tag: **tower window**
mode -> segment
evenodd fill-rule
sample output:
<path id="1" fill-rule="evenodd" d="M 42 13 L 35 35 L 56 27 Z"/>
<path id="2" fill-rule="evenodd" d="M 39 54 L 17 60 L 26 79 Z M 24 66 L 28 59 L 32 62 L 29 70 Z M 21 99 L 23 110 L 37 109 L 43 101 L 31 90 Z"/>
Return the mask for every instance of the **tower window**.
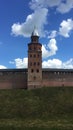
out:
<path id="1" fill-rule="evenodd" d="M 38 58 L 40 56 L 38 53 Z"/>
<path id="2" fill-rule="evenodd" d="M 34 71 L 32 68 L 31 70 L 32 74 Z"/>
<path id="3" fill-rule="evenodd" d="M 37 65 L 39 66 L 40 64 L 38 61 Z"/>
<path id="4" fill-rule="evenodd" d="M 36 57 L 35 53 L 34 55 L 34 59 Z"/>
<path id="5" fill-rule="evenodd" d="M 30 57 L 32 57 L 32 54 L 30 54 Z"/>
<path id="6" fill-rule="evenodd" d="M 31 50 L 31 47 L 29 47 L 29 50 Z"/>
<path id="7" fill-rule="evenodd" d="M 36 47 L 34 47 L 34 50 L 36 50 Z"/>
<path id="8" fill-rule="evenodd" d="M 39 69 L 35 70 L 38 72 L 36 73 L 39 73 Z"/>
<path id="9" fill-rule="evenodd" d="M 36 62 L 34 62 L 34 67 L 36 64 Z"/>

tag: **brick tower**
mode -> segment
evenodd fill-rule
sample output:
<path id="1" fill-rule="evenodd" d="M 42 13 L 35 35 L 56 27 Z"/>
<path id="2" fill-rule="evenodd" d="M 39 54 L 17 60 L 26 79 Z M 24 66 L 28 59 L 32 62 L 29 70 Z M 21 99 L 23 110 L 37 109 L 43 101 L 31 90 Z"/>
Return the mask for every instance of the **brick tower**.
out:
<path id="1" fill-rule="evenodd" d="M 31 41 L 28 45 L 28 89 L 36 88 L 41 87 L 42 77 L 42 49 L 41 51 L 42 47 L 42 46 L 39 42 L 39 37 L 38 33 L 36 29 L 34 29 L 31 36 Z"/>

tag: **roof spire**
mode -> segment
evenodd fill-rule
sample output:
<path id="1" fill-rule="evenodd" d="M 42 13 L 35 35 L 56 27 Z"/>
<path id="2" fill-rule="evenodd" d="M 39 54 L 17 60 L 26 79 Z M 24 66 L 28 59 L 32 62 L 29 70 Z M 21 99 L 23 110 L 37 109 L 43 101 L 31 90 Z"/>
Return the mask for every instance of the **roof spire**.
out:
<path id="1" fill-rule="evenodd" d="M 39 36 L 38 31 L 35 25 L 32 33 L 32 36 Z"/>

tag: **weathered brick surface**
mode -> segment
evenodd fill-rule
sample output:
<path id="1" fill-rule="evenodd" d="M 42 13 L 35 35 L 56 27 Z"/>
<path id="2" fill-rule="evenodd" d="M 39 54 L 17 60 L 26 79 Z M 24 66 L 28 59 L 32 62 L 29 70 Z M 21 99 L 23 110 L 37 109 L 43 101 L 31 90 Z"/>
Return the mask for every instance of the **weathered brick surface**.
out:
<path id="1" fill-rule="evenodd" d="M 27 70 L 25 69 L 21 70 L 23 69 L 18 69 L 12 70 L 14 69 L 9 70 L 5 69 L 7 70 L 0 70 L 0 89 L 7 89 L 20 88 L 27 88 Z"/>
<path id="2" fill-rule="evenodd" d="M 28 45 L 28 89 L 36 88 L 41 86 L 42 76 L 42 46 L 39 42 L 39 36 L 31 36 L 31 41 Z"/>
<path id="3" fill-rule="evenodd" d="M 33 79 L 33 81 L 29 81 L 29 88 L 28 87 L 28 79 L 27 81 L 28 75 L 28 70 L 26 69 L 18 69 L 12 70 L 14 69 L 9 70 L 5 69 L 7 70 L 0 70 L 0 89 L 16 89 L 21 88 L 25 89 L 26 88 L 31 89 L 43 87 L 43 86 L 46 87 L 56 87 L 56 86 L 60 87 L 65 86 L 63 87 L 68 86 L 72 86 L 73 88 L 73 70 L 69 70 L 57 69 L 53 70 L 55 69 L 42 69 L 42 79 L 41 81 L 39 77 L 38 81 Z"/>
<path id="4" fill-rule="evenodd" d="M 56 86 L 60 86 L 58 87 L 65 86 L 73 86 L 73 70 L 69 69 L 71 70 L 65 69 L 67 70 L 63 69 L 48 69 L 44 70 L 43 68 L 42 75 L 43 75 L 42 78 L 42 86 L 46 86 L 44 87 L 49 86 L 47 87 Z"/>

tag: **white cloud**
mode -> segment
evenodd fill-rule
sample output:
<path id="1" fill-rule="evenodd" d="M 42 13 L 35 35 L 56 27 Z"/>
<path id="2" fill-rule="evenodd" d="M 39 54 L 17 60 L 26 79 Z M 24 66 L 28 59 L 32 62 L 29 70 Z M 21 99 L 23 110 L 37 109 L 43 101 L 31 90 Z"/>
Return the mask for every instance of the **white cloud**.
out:
<path id="1" fill-rule="evenodd" d="M 47 7 L 45 8 L 49 7 L 58 6 L 60 4 L 61 0 L 45 0 L 47 1 L 43 0 L 32 0 L 30 3 L 30 5 L 31 9 L 35 9 L 34 10 L 38 8 L 42 8 Z"/>
<path id="2" fill-rule="evenodd" d="M 60 25 L 59 32 L 59 34 L 65 37 L 69 37 L 70 35 L 70 33 L 73 29 L 73 20 L 71 19 L 66 19 L 68 20 L 63 20 Z"/>
<path id="3" fill-rule="evenodd" d="M 53 59 L 43 60 L 42 64 L 42 68 L 55 68 L 68 69 L 73 69 L 73 58 L 69 59 L 69 60 L 64 62 L 59 59 Z M 16 67 L 17 68 L 27 68 L 28 66 L 28 58 L 22 58 L 24 59 L 18 58 L 14 60 Z M 6 69 L 6 67 L 5 66 L 1 66 L 0 64 L 0 69 Z"/>
<path id="4" fill-rule="evenodd" d="M 49 48 L 54 55 L 58 49 L 56 44 L 56 40 L 55 39 L 51 39 L 48 45 Z"/>
<path id="5" fill-rule="evenodd" d="M 50 59 L 46 61 L 43 61 L 42 66 L 44 68 L 58 68 L 69 69 L 73 69 L 73 58 L 69 59 L 68 61 L 64 62 L 60 61 L 62 60 L 56 59 Z"/>
<path id="6" fill-rule="evenodd" d="M 43 61 L 42 66 L 44 68 L 61 68 L 62 66 L 62 61 L 61 61 L 58 59 L 53 59 L 51 60 Z"/>
<path id="7" fill-rule="evenodd" d="M 50 7 L 56 7 L 56 10 L 61 13 L 64 14 L 62 13 L 66 13 L 70 11 L 73 7 L 73 0 L 46 0 L 46 3 L 45 0 L 32 0 L 30 3 L 30 5 L 31 9 L 36 10 L 34 9 L 42 8 L 46 7 L 46 8 L 50 9 Z"/>
<path id="8" fill-rule="evenodd" d="M 69 70 L 69 68 L 72 69 L 73 69 L 73 58 L 72 58 L 67 61 L 63 63 L 63 68 L 68 68 Z"/>
<path id="9" fill-rule="evenodd" d="M 45 58 L 49 57 L 50 56 L 55 55 L 57 50 L 58 50 L 58 48 L 56 44 L 56 40 L 55 39 L 51 39 L 47 45 L 42 45 L 42 57 Z"/>
<path id="10" fill-rule="evenodd" d="M 45 36 L 45 35 L 47 31 L 44 27 L 46 26 L 43 26 L 47 24 L 48 9 L 49 10 L 51 9 L 49 8 L 56 7 L 57 11 L 59 11 L 61 13 L 65 13 L 69 11 L 73 8 L 73 0 L 66 0 L 66 3 L 65 0 L 46 0 L 46 3 L 45 0 L 30 0 L 32 1 L 28 3 L 30 3 L 30 8 L 35 10 L 34 11 L 32 14 L 28 15 L 26 19 L 23 23 L 19 23 L 18 21 L 18 23 L 14 23 L 11 28 L 11 34 L 15 34 L 13 35 L 18 36 L 20 35 L 25 37 L 29 37 L 31 34 L 34 28 L 34 26 L 36 26 L 38 30 L 40 36 Z M 55 38 L 57 34 L 57 31 L 55 30 L 54 29 L 48 37 L 49 38 Z M 65 31 L 66 36 L 65 34 L 65 37 L 68 37 L 68 32 L 66 35 L 67 30 L 66 32 Z M 63 29 L 64 32 L 66 29 L 65 29 L 61 27 L 61 30 Z M 60 32 L 61 35 L 61 31 Z M 64 34 L 63 35 L 64 37 Z"/>
<path id="11" fill-rule="evenodd" d="M 47 20 L 45 19 L 47 19 L 48 9 L 44 8 L 36 10 L 35 11 L 35 12 L 27 16 L 26 21 L 25 22 L 20 24 L 21 23 L 14 23 L 12 26 L 12 34 L 14 34 L 16 36 L 21 35 L 26 37 L 30 36 L 34 28 L 34 26 L 36 26 L 38 30 L 40 36 L 41 36 L 45 35 L 44 26 L 46 24 Z"/>
<path id="12" fill-rule="evenodd" d="M 0 65 L 0 69 L 7 69 L 7 67 L 2 65 Z"/>
<path id="13" fill-rule="evenodd" d="M 9 61 L 9 64 L 14 64 L 14 61 Z"/>
<path id="14" fill-rule="evenodd" d="M 66 13 L 70 11 L 73 7 L 73 0 L 65 0 L 67 1 L 63 3 L 63 2 L 60 3 L 57 9 L 59 12 L 63 14 L 64 13 Z"/>
<path id="15" fill-rule="evenodd" d="M 16 67 L 17 68 L 27 68 L 28 58 L 22 58 L 24 59 L 18 58 L 14 60 Z"/>
<path id="16" fill-rule="evenodd" d="M 57 32 L 58 31 L 54 30 L 50 32 L 48 38 L 52 38 L 51 39 L 56 37 L 57 36 Z"/>

